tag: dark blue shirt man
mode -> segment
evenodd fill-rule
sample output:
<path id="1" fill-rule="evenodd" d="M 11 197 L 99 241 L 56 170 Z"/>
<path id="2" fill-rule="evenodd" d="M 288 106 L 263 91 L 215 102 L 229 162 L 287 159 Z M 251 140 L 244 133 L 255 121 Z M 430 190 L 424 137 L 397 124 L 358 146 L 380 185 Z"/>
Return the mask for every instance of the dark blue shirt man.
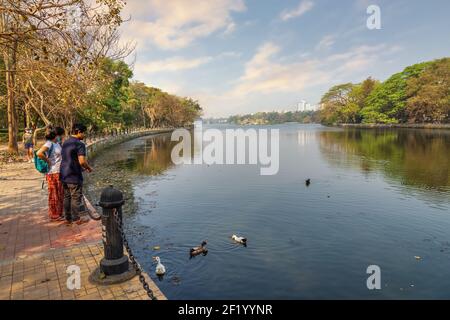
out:
<path id="1" fill-rule="evenodd" d="M 82 140 L 84 139 L 87 128 L 81 124 L 75 124 L 72 129 L 72 133 L 71 137 L 64 141 L 62 148 L 62 158 L 60 170 L 60 175 L 64 190 L 64 208 L 66 223 L 70 224 L 73 222 L 79 224 L 87 223 L 90 219 L 86 217 L 80 218 L 79 211 L 82 201 L 83 169 L 88 172 L 92 172 L 92 169 L 89 165 L 86 159 L 86 147 Z"/>

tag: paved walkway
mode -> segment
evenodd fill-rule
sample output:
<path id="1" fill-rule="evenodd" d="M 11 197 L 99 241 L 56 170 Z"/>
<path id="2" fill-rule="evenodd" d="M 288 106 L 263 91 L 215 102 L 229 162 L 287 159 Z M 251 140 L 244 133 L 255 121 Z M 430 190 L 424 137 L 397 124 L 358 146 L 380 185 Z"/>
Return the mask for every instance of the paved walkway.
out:
<path id="1" fill-rule="evenodd" d="M 25 163 L 14 163 L 0 166 L 0 299 L 117 299 L 149 299 L 136 276 L 124 284 L 105 286 L 98 286 L 90 283 L 87 278 L 98 266 L 103 256 L 103 247 L 101 241 L 101 223 L 93 220 L 81 226 L 75 225 L 67 226 L 60 222 L 50 222 L 47 213 L 47 193 L 46 188 L 42 189 L 42 176 L 34 169 L 33 164 Z M 66 283 L 69 275 L 66 273 L 67 267 L 74 264 L 79 266 L 81 270 L 81 289 L 72 291 L 68 289 Z M 145 275 L 150 286 L 158 299 L 162 300 L 166 298 L 149 277 Z"/>

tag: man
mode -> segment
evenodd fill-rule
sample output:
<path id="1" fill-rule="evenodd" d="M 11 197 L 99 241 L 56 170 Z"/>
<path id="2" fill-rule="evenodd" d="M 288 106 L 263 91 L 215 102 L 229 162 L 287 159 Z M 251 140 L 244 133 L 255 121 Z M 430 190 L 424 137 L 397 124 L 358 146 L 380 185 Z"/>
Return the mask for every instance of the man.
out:
<path id="1" fill-rule="evenodd" d="M 60 172 L 61 180 L 63 184 L 64 194 L 64 210 L 66 222 L 68 224 L 75 223 L 80 225 L 89 221 L 89 217 L 84 217 L 80 218 L 79 211 L 82 201 L 83 194 L 82 193 L 83 177 L 82 173 L 84 169 L 88 172 L 92 172 L 92 169 L 89 165 L 86 159 L 86 146 L 82 141 L 85 137 L 85 133 L 87 129 L 83 124 L 75 124 L 72 129 L 72 135 L 63 143 L 62 150 L 62 158 Z"/>

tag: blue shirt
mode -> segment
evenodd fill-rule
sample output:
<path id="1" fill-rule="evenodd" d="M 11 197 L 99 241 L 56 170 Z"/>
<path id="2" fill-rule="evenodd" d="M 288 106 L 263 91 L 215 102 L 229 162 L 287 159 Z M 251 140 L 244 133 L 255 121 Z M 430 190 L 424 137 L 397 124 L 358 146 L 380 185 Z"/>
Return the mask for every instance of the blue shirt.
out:
<path id="1" fill-rule="evenodd" d="M 63 143 L 62 150 L 62 157 L 60 169 L 60 178 L 62 182 L 72 184 L 82 184 L 83 180 L 82 169 L 77 156 L 86 156 L 86 146 L 78 138 L 71 137 Z"/>

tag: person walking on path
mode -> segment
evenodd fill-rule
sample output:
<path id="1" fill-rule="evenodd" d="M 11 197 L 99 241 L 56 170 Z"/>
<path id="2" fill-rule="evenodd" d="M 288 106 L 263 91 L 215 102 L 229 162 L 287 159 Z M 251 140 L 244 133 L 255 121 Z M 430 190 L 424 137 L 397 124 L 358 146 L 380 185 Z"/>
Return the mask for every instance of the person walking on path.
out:
<path id="1" fill-rule="evenodd" d="M 26 153 L 26 157 L 28 162 L 30 163 L 33 162 L 33 149 L 34 145 L 33 140 L 33 133 L 31 129 L 27 128 L 26 128 L 22 139 Z"/>
<path id="2" fill-rule="evenodd" d="M 75 124 L 72 129 L 72 134 L 68 139 L 64 141 L 62 148 L 61 176 L 64 192 L 64 210 L 66 222 L 68 224 L 74 223 L 81 224 L 88 222 L 90 218 L 86 217 L 80 218 L 79 211 L 82 204 L 83 170 L 90 172 L 93 170 L 88 163 L 86 159 L 86 146 L 82 141 L 85 137 L 85 133 L 87 129 L 83 124 Z"/>
<path id="3" fill-rule="evenodd" d="M 62 157 L 62 147 L 58 142 L 64 135 L 64 130 L 57 130 L 52 128 L 48 128 L 46 134 L 46 142 L 37 152 L 37 156 L 48 163 L 49 170 L 46 175 L 46 178 L 48 186 L 48 200 L 49 216 L 52 221 L 59 221 L 63 220 L 63 207 L 64 193 L 62 183 L 60 177 L 60 168 Z"/>

